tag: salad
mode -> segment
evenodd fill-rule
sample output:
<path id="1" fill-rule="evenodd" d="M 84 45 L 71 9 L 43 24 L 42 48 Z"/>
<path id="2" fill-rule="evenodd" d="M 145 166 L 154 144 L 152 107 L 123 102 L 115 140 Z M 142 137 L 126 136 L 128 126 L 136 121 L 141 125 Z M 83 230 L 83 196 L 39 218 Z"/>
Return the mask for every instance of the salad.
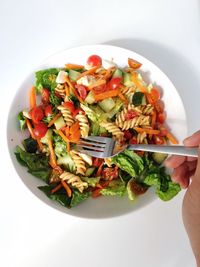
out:
<path id="1" fill-rule="evenodd" d="M 51 199 L 68 208 L 73 207 L 90 197 L 96 198 L 100 196 L 122 196 L 126 194 L 132 202 L 140 195 L 144 194 L 151 186 L 155 187 L 155 194 L 161 199 L 165 201 L 172 199 L 180 190 L 180 186 L 172 181 L 162 164 L 167 155 L 158 153 L 146 153 L 142 151 L 137 152 L 126 150 L 112 158 L 100 159 L 92 157 L 78 150 L 77 145 L 85 138 L 90 135 L 111 137 L 116 139 L 119 147 L 126 143 L 133 144 L 141 143 L 162 145 L 170 142 L 177 145 L 177 140 L 168 130 L 164 124 L 166 117 L 160 91 L 151 84 L 146 84 L 140 72 L 142 64 L 133 59 L 128 58 L 126 67 L 120 67 L 112 61 L 105 60 L 97 55 L 91 55 L 85 65 L 67 63 L 63 68 L 53 68 L 40 70 L 35 73 L 35 83 L 29 91 L 29 98 L 30 106 L 23 110 L 18 115 L 19 124 L 22 131 L 27 131 L 30 136 L 23 141 L 23 147 L 17 146 L 15 154 L 19 163 L 27 168 L 29 173 L 43 181 L 45 185 L 37 187 Z"/>

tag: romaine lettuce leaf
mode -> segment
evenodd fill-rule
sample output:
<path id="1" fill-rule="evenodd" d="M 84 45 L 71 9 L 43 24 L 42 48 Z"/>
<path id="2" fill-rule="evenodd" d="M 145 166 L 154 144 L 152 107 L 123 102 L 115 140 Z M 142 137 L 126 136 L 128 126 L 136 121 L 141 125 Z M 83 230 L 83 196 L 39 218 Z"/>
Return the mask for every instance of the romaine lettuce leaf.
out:
<path id="1" fill-rule="evenodd" d="M 99 117 L 99 114 L 95 113 L 92 109 L 85 105 L 81 103 L 80 106 L 85 112 L 88 118 L 93 122 L 98 123 L 99 119 L 100 115 Z"/>
<path id="2" fill-rule="evenodd" d="M 20 112 L 17 117 L 20 125 L 20 129 L 23 130 L 27 127 L 26 124 L 26 122 L 22 112 Z"/>
<path id="3" fill-rule="evenodd" d="M 105 196 L 120 196 L 120 197 L 124 195 L 126 192 L 126 187 L 124 182 L 122 182 L 119 178 L 118 180 L 114 180 L 108 184 L 110 185 L 109 186 L 101 190 L 101 194 Z"/>
<path id="4" fill-rule="evenodd" d="M 168 181 L 168 188 L 167 190 L 163 192 L 161 189 L 157 188 L 156 193 L 160 199 L 164 201 L 168 201 L 172 199 L 175 196 L 181 191 L 180 185 L 170 181 L 169 183 Z"/>
<path id="5" fill-rule="evenodd" d="M 60 70 L 61 69 L 53 68 L 49 68 L 51 69 L 41 70 L 36 72 L 35 75 L 35 81 L 36 79 L 35 85 L 38 92 L 41 92 L 41 89 L 44 88 L 51 90 L 55 88 L 56 86 L 56 79 L 57 75 Z"/>
<path id="6" fill-rule="evenodd" d="M 82 193 L 76 190 L 73 191 L 71 202 L 70 205 L 70 207 L 78 206 L 77 205 L 87 199 L 91 196 L 91 193 L 89 192 L 84 192 Z"/>
<path id="7" fill-rule="evenodd" d="M 101 177 L 86 177 L 82 176 L 81 179 L 82 180 L 88 183 L 89 186 L 94 187 L 95 187 L 97 183 L 99 183 Z"/>

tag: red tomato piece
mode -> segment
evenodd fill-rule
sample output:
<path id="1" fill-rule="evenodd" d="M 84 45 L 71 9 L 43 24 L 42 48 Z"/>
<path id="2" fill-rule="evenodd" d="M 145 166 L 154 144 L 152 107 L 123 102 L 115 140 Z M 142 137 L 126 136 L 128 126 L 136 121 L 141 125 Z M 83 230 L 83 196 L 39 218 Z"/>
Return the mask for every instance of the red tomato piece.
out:
<path id="1" fill-rule="evenodd" d="M 154 105 L 157 112 L 160 113 L 164 111 L 164 104 L 162 100 L 159 100 L 155 102 Z"/>
<path id="2" fill-rule="evenodd" d="M 43 123 L 39 123 L 37 124 L 36 124 L 34 129 L 33 130 L 34 134 L 37 138 L 41 138 L 44 137 L 48 129 L 48 127 Z"/>
<path id="3" fill-rule="evenodd" d="M 137 116 L 138 115 L 135 111 L 131 110 L 130 110 L 125 114 L 124 118 L 125 116 L 125 120 L 130 120 Z"/>
<path id="4" fill-rule="evenodd" d="M 156 88 L 152 88 L 150 92 L 151 99 L 152 99 L 154 103 L 160 99 L 160 93 L 158 89 Z"/>
<path id="5" fill-rule="evenodd" d="M 80 108 L 79 108 L 75 109 L 75 111 L 73 113 L 73 117 L 75 117 L 80 111 L 83 115 L 84 114 L 86 113 Z"/>
<path id="6" fill-rule="evenodd" d="M 162 145 L 165 144 L 165 140 L 164 137 L 155 135 L 153 137 L 154 143 L 158 145 Z"/>
<path id="7" fill-rule="evenodd" d="M 42 89 L 41 95 L 42 99 L 42 103 L 46 104 L 49 103 L 49 97 L 50 95 L 49 90 L 44 88 L 45 89 Z"/>
<path id="8" fill-rule="evenodd" d="M 131 58 L 128 58 L 128 64 L 131 68 L 136 69 L 140 68 L 142 65 L 141 63 Z"/>
<path id="9" fill-rule="evenodd" d="M 45 116 L 47 116 L 47 117 L 52 115 L 53 111 L 52 113 L 52 106 L 51 105 L 47 105 L 45 108 L 44 113 L 45 111 Z"/>
<path id="10" fill-rule="evenodd" d="M 102 163 L 104 160 L 102 159 L 97 158 L 93 158 L 93 166 L 95 167 L 99 167 Z"/>
<path id="11" fill-rule="evenodd" d="M 33 108 L 30 113 L 32 121 L 37 124 L 38 123 L 44 118 L 44 112 L 42 108 L 43 107 L 37 106 Z"/>
<path id="12" fill-rule="evenodd" d="M 78 83 L 75 87 L 77 90 L 80 96 L 83 100 L 86 98 L 87 94 L 87 90 L 85 86 L 81 85 L 78 85 Z"/>
<path id="13" fill-rule="evenodd" d="M 118 168 L 117 166 L 112 168 L 111 167 L 107 167 L 103 169 L 102 174 L 102 178 L 106 180 L 112 180 L 118 178 Z"/>
<path id="14" fill-rule="evenodd" d="M 125 130 L 124 133 L 124 137 L 128 140 L 130 140 L 132 138 L 132 134 L 129 130 Z"/>
<path id="15" fill-rule="evenodd" d="M 145 193 L 148 189 L 149 188 L 143 185 L 141 185 L 132 180 L 131 180 L 130 184 L 130 188 L 133 193 L 135 193 L 135 195 L 140 195 Z"/>
<path id="16" fill-rule="evenodd" d="M 100 56 L 96 55 L 91 55 L 87 60 L 87 64 L 92 67 L 101 66 L 102 64 L 102 60 Z"/>
<path id="17" fill-rule="evenodd" d="M 135 136 L 133 137 L 132 138 L 129 142 L 129 144 L 137 144 L 137 138 Z"/>
<path id="18" fill-rule="evenodd" d="M 157 117 L 157 121 L 162 124 L 165 122 L 166 117 L 165 113 L 158 113 Z"/>
<path id="19" fill-rule="evenodd" d="M 75 107 L 73 102 L 69 101 L 65 102 L 62 104 L 62 105 L 68 109 L 71 110 L 69 111 L 73 113 L 75 111 Z"/>
<path id="20" fill-rule="evenodd" d="M 122 79 L 121 77 L 115 77 L 113 78 L 109 81 L 107 85 L 107 89 L 114 90 L 114 89 L 118 89 L 121 83 Z"/>

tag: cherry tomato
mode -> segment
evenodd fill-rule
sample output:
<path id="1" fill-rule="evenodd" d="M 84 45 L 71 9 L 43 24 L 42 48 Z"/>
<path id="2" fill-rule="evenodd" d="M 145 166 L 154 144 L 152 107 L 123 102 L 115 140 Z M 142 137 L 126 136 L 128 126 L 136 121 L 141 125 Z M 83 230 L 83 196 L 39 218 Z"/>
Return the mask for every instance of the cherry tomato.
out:
<path id="1" fill-rule="evenodd" d="M 33 108 L 30 113 L 31 114 L 31 118 L 34 124 L 35 122 L 36 124 L 40 122 L 44 117 L 44 113 L 42 108 L 39 106 L 37 106 Z"/>
<path id="2" fill-rule="evenodd" d="M 109 81 L 107 85 L 107 89 L 113 90 L 114 89 L 118 89 L 121 83 L 122 79 L 121 77 L 115 77 L 113 78 Z"/>
<path id="3" fill-rule="evenodd" d="M 49 97 L 50 95 L 49 90 L 44 88 L 45 89 L 42 89 L 41 95 L 42 99 L 42 103 L 46 104 L 49 103 Z"/>
<path id="4" fill-rule="evenodd" d="M 148 187 L 145 186 L 137 183 L 135 181 L 131 180 L 130 184 L 130 188 L 132 192 L 136 195 L 139 195 L 143 194 L 147 191 Z"/>
<path id="5" fill-rule="evenodd" d="M 168 132 L 168 131 L 165 127 L 161 126 L 159 128 L 160 132 L 159 136 L 166 136 Z"/>
<path id="6" fill-rule="evenodd" d="M 141 63 L 133 59 L 129 58 L 128 59 L 128 63 L 129 67 L 134 68 L 132 69 L 137 69 L 141 67 L 143 65 Z"/>
<path id="7" fill-rule="evenodd" d="M 152 88 L 150 92 L 151 99 L 152 99 L 154 103 L 160 99 L 160 93 L 158 89 L 156 88 Z"/>
<path id="8" fill-rule="evenodd" d="M 45 116 L 47 116 L 47 117 L 52 115 L 52 106 L 51 105 L 47 105 L 45 108 L 44 113 L 45 111 Z"/>
<path id="9" fill-rule="evenodd" d="M 36 124 L 34 129 L 33 130 L 34 134 L 37 138 L 41 138 L 44 137 L 48 129 L 47 126 L 43 123 L 39 123 L 37 124 Z"/>
<path id="10" fill-rule="evenodd" d="M 137 139 L 134 135 L 131 140 L 128 142 L 131 144 L 137 144 Z"/>
<path id="11" fill-rule="evenodd" d="M 80 96 L 83 100 L 85 99 L 87 95 L 87 91 L 85 86 L 81 85 L 76 85 L 75 87 L 77 90 Z"/>
<path id="12" fill-rule="evenodd" d="M 157 117 L 157 121 L 162 124 L 163 124 L 166 118 L 166 117 L 165 113 L 158 113 Z"/>
<path id="13" fill-rule="evenodd" d="M 102 174 L 102 178 L 106 180 L 112 180 L 118 178 L 118 168 L 117 166 L 115 167 L 107 167 L 103 169 Z"/>
<path id="14" fill-rule="evenodd" d="M 124 137 L 128 140 L 130 140 L 132 138 L 132 134 L 129 130 L 125 130 L 124 133 Z"/>
<path id="15" fill-rule="evenodd" d="M 158 145 L 162 145 L 165 144 L 165 140 L 164 137 L 159 136 L 155 135 L 153 137 L 154 143 Z"/>
<path id="16" fill-rule="evenodd" d="M 75 107 L 73 102 L 69 101 L 65 102 L 62 104 L 62 105 L 68 109 L 71 110 L 69 111 L 73 113 L 75 111 Z"/>
<path id="17" fill-rule="evenodd" d="M 137 116 L 137 113 L 135 111 L 131 110 L 130 110 L 125 114 L 124 118 L 125 116 L 125 120 L 130 120 Z"/>
<path id="18" fill-rule="evenodd" d="M 159 113 L 164 111 L 164 104 L 162 100 L 157 100 L 154 104 L 156 111 Z"/>
<path id="19" fill-rule="evenodd" d="M 92 55 L 88 58 L 87 63 L 88 65 L 92 67 L 101 66 L 102 64 L 102 60 L 100 56 L 96 55 Z"/>
<path id="20" fill-rule="evenodd" d="M 93 166 L 95 167 L 99 167 L 102 163 L 104 160 L 102 159 L 97 158 L 93 158 Z"/>
<path id="21" fill-rule="evenodd" d="M 80 108 L 76 108 L 78 109 L 75 109 L 73 113 L 73 117 L 75 117 L 80 111 L 83 115 L 84 114 L 86 113 Z"/>

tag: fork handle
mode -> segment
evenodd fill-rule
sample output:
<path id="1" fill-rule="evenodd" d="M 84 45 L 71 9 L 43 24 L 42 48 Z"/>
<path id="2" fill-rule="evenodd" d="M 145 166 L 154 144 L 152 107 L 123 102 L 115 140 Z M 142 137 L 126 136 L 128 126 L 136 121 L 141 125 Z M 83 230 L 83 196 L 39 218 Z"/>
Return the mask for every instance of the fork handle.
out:
<path id="1" fill-rule="evenodd" d="M 185 156 L 198 157 L 198 147 L 187 147 L 179 145 L 173 145 L 167 146 L 161 145 L 163 146 L 157 145 L 153 145 L 137 144 L 135 145 L 129 145 L 127 148 L 130 150 L 139 150 L 151 152 L 155 152 L 164 153 L 172 155 L 180 155 Z"/>

